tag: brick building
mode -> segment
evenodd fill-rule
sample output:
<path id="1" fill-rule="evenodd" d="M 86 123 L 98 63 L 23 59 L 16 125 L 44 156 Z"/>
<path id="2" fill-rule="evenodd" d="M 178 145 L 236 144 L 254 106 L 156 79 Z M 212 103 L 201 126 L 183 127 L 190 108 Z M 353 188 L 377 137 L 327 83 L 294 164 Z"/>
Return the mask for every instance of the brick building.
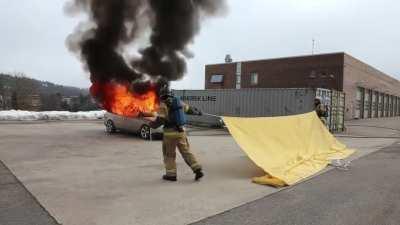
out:
<path id="1" fill-rule="evenodd" d="M 392 116 L 396 116 L 400 115 L 400 81 L 393 78 L 349 55 L 345 53 L 333 53 L 329 54 L 313 55 L 272 59 L 238 62 L 228 62 L 223 64 L 207 65 L 205 77 L 205 89 L 230 89 L 253 88 L 325 88 L 346 92 L 346 106 L 345 119 L 360 118 L 368 118 Z"/>

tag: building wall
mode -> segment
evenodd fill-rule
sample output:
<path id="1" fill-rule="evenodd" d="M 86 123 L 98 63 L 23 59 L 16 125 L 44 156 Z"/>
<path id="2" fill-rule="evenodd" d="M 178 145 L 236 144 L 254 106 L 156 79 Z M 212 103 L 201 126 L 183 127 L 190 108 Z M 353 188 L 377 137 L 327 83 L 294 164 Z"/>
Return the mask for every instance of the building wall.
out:
<path id="1" fill-rule="evenodd" d="M 12 109 L 12 96 L 9 94 L 0 94 L 0 110 L 8 110 Z"/>
<path id="2" fill-rule="evenodd" d="M 397 80 L 389 76 L 361 61 L 349 55 L 345 54 L 344 61 L 344 75 L 343 90 L 346 94 L 346 119 L 351 119 L 356 117 L 357 99 L 356 101 L 357 88 L 360 87 L 387 94 L 394 95 L 400 97 L 400 81 Z"/>
<path id="3" fill-rule="evenodd" d="M 211 65 L 206 65 L 205 85 L 206 89 L 234 89 L 236 84 L 235 79 L 236 67 L 236 63 L 229 63 L 225 64 Z M 212 83 L 210 82 L 212 75 L 224 75 L 223 83 Z"/>
<path id="4" fill-rule="evenodd" d="M 333 89 L 342 91 L 343 85 L 343 61 L 344 53 L 329 54 L 306 56 L 283 58 L 264 60 L 241 62 L 241 88 L 308 88 L 308 87 Z M 219 88 L 226 89 L 235 88 L 236 80 L 236 63 L 223 64 L 211 65 L 206 66 L 206 74 L 205 85 L 206 89 L 215 89 Z M 224 75 L 224 83 L 220 84 L 215 84 L 211 83 L 211 75 L 218 74 Z M 252 85 L 251 83 L 251 73 L 258 73 L 258 85 Z"/>
<path id="5" fill-rule="evenodd" d="M 393 78 L 349 55 L 344 53 L 333 53 L 328 54 L 294 57 L 241 62 L 241 88 L 323 88 L 332 89 L 345 92 L 346 98 L 345 119 L 351 119 L 356 118 L 357 102 L 356 96 L 358 87 L 365 88 L 370 96 L 377 93 L 384 93 L 388 98 L 391 95 L 400 97 L 400 81 Z M 206 89 L 232 89 L 236 88 L 236 76 L 237 63 L 206 65 L 206 70 L 205 85 Z M 224 75 L 224 79 L 223 83 L 217 84 L 210 83 L 213 74 Z M 251 73 L 258 73 L 258 85 L 251 85 Z M 393 102 L 387 104 L 400 105 L 400 103 Z M 374 101 L 371 97 L 370 102 Z"/>
<path id="6" fill-rule="evenodd" d="M 37 94 L 18 94 L 16 95 L 17 109 L 21 110 L 34 111 L 39 111 L 41 106 L 41 100 L 39 95 Z"/>

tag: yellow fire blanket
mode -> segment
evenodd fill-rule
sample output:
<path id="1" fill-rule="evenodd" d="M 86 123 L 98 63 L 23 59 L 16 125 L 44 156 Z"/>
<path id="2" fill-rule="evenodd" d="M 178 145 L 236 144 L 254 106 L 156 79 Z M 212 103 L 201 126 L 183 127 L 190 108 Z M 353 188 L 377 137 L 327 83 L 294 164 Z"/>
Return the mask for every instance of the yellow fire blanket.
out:
<path id="1" fill-rule="evenodd" d="M 230 132 L 236 141 L 243 150 L 255 164 L 264 170 L 268 175 L 252 179 L 254 183 L 265 184 L 278 187 L 287 185 L 291 185 L 301 180 L 317 173 L 323 169 L 329 164 L 330 160 L 337 159 L 343 159 L 351 155 L 354 151 L 347 148 L 334 137 L 319 119 L 315 112 L 292 116 L 260 118 L 249 118 L 223 117 L 224 121 Z"/>

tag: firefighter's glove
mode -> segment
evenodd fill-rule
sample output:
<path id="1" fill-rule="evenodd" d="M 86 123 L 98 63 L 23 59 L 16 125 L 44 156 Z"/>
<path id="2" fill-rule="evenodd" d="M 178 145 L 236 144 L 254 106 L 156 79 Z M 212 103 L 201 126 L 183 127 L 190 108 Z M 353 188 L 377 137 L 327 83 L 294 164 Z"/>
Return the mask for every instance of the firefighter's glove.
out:
<path id="1" fill-rule="evenodd" d="M 150 122 L 150 124 L 149 124 L 151 128 L 156 129 L 164 125 L 166 121 L 164 121 L 166 120 L 160 117 L 157 117 L 155 121 Z"/>
<path id="2" fill-rule="evenodd" d="M 204 114 L 201 112 L 202 111 L 194 107 L 190 107 L 187 113 L 187 114 L 192 115 L 202 116 Z"/>

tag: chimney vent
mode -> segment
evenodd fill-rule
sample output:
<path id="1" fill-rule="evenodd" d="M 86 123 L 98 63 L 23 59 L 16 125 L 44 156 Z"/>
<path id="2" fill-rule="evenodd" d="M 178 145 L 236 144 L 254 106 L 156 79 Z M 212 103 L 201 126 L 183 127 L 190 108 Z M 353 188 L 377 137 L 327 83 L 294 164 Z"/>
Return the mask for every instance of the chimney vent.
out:
<path id="1" fill-rule="evenodd" d="M 233 61 L 233 60 L 230 54 L 227 54 L 225 58 L 225 63 L 232 63 Z"/>

